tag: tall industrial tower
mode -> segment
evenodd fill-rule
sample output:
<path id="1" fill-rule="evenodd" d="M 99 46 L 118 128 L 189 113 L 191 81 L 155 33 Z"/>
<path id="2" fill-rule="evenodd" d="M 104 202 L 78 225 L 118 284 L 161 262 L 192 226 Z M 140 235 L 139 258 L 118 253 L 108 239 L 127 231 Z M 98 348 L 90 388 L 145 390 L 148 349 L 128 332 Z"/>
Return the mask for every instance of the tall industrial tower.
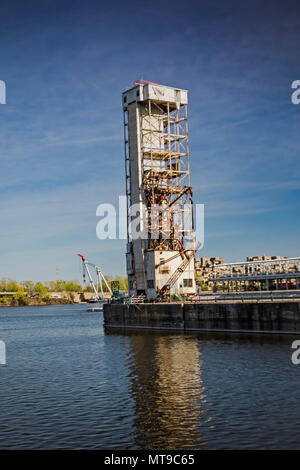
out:
<path id="1" fill-rule="evenodd" d="M 155 299 L 158 295 L 175 294 L 191 295 L 195 293 L 195 275 L 194 264 L 195 248 L 193 216 L 192 189 L 190 185 L 190 176 L 187 110 L 188 92 L 184 90 L 140 80 L 122 94 L 124 117 L 125 162 L 127 206 L 127 270 L 130 296 L 145 294 L 148 299 Z M 141 236 L 136 236 L 137 220 Z"/>

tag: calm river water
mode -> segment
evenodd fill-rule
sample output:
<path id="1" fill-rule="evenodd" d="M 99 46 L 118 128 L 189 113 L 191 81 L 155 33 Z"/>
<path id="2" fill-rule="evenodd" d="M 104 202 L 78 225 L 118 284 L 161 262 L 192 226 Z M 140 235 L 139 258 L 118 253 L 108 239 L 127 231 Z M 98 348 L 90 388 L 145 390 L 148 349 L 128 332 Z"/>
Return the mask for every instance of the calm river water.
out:
<path id="1" fill-rule="evenodd" d="M 293 337 L 245 335 L 188 334 L 136 331 L 130 332 L 104 331 L 101 313 L 87 313 L 85 305 L 67 306 L 0 308 L 0 339 L 5 341 L 7 350 L 7 365 L 0 365 L 0 448 L 13 449 L 152 449 L 176 450 L 191 449 L 300 449 L 300 367 L 291 363 Z"/>

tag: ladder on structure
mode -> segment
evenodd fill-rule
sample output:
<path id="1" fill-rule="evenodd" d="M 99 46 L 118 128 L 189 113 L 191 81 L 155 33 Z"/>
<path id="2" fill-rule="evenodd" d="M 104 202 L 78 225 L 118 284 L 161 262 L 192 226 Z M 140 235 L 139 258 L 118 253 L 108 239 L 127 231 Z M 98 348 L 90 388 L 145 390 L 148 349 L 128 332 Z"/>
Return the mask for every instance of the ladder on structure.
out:
<path id="1" fill-rule="evenodd" d="M 193 251 L 191 256 L 186 255 L 186 257 L 180 265 L 174 272 L 168 280 L 159 291 L 160 296 L 166 295 L 167 293 L 170 289 L 172 285 L 174 285 L 181 275 L 185 270 L 189 264 L 191 260 L 195 257 L 196 252 L 199 248 L 201 244 L 200 241 L 197 245 L 195 250 Z"/>

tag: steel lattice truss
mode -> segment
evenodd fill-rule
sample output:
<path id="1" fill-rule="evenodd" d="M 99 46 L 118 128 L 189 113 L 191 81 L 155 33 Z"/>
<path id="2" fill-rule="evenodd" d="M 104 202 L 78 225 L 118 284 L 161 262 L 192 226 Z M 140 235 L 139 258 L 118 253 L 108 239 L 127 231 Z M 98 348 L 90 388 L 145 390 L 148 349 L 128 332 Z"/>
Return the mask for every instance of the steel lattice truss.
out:
<path id="1" fill-rule="evenodd" d="M 190 186 L 190 179 L 187 110 L 187 105 L 182 105 L 178 109 L 168 103 L 158 103 L 149 99 L 145 104 L 140 116 L 140 142 L 143 159 L 143 185 L 145 201 L 148 212 L 148 229 L 149 249 L 183 250 L 188 247 L 193 248 L 193 223 L 192 190 Z"/>

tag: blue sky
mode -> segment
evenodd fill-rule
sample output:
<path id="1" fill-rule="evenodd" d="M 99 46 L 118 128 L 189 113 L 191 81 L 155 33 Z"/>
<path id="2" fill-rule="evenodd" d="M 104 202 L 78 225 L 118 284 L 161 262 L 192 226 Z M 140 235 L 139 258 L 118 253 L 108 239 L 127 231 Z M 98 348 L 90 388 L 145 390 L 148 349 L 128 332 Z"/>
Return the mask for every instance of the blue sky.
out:
<path id="1" fill-rule="evenodd" d="M 57 268 L 62 279 L 79 279 L 79 264 L 76 254 L 82 252 L 100 265 L 107 274 L 125 274 L 125 240 L 99 241 L 96 236 L 96 207 L 103 202 L 115 202 L 120 194 L 124 194 L 124 163 L 121 94 L 134 80 L 141 78 L 189 90 L 189 127 L 192 182 L 195 202 L 205 203 L 205 244 L 200 256 L 220 256 L 229 261 L 244 259 L 247 255 L 276 254 L 286 256 L 299 256 L 300 162 L 300 107 L 291 103 L 291 83 L 300 78 L 299 46 L 300 42 L 300 8 L 296 1 L 262 1 L 115 2 L 64 0 L 5 0 L 0 3 L 0 77 L 7 85 L 7 104 L 0 107 L 0 275 L 17 279 L 54 280 Z"/>

